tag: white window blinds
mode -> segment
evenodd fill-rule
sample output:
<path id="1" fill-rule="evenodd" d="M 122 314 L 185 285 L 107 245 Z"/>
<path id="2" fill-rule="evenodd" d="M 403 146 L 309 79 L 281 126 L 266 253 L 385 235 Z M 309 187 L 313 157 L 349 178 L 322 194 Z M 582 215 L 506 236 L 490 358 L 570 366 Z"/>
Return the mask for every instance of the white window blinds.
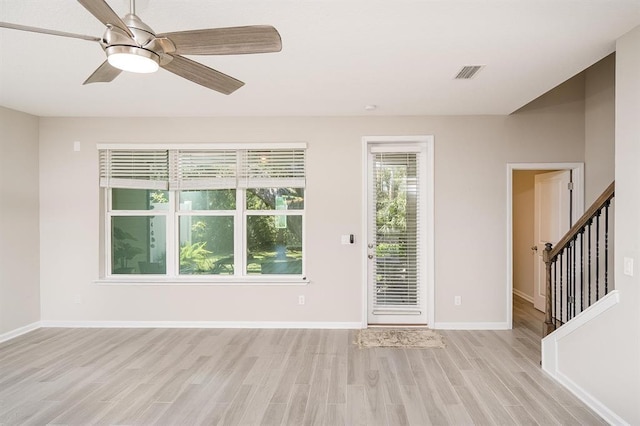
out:
<path id="1" fill-rule="evenodd" d="M 374 285 L 374 310 L 395 309 L 395 313 L 410 312 L 419 309 L 421 298 L 419 282 L 421 269 L 419 249 L 420 245 L 419 220 L 422 200 L 419 199 L 418 177 L 420 172 L 416 153 L 409 152 L 405 153 L 400 152 L 388 153 L 374 153 L 374 175 L 375 189 L 373 200 L 375 207 L 372 223 L 376 244 L 376 254 L 374 266 L 376 281 Z"/>
<path id="2" fill-rule="evenodd" d="M 168 189 L 168 150 L 100 150 L 100 186 L 114 188 L 153 189 Z"/>
<path id="3" fill-rule="evenodd" d="M 148 149 L 130 150 L 104 149 L 100 151 L 100 186 L 111 188 L 159 189 L 181 190 L 198 189 L 213 189 L 287 187 L 301 188 L 305 187 L 305 156 L 306 150 L 302 148 L 284 149 L 227 149 L 223 150 L 209 149 L 174 149 L 166 150 Z"/>
<path id="4" fill-rule="evenodd" d="M 171 189 L 179 190 L 200 189 L 230 189 L 236 187 L 237 155 L 236 151 L 232 150 L 223 150 L 219 151 L 209 150 L 177 150 L 170 152 L 171 164 L 173 170 L 171 174 L 172 178 L 170 184 Z"/>
<path id="5" fill-rule="evenodd" d="M 274 149 L 272 150 L 247 150 L 242 152 L 242 158 L 240 166 L 239 186 L 246 188 L 294 187 L 295 188 L 304 188 L 306 183 L 305 174 L 305 149 Z"/>

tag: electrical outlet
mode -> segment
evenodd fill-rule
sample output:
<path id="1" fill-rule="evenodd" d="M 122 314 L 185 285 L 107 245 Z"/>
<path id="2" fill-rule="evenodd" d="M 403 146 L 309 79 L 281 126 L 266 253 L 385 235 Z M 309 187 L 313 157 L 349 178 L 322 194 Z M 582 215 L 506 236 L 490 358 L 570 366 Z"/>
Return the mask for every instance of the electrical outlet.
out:
<path id="1" fill-rule="evenodd" d="M 300 295 L 298 298 L 298 304 L 300 305 L 304 305 L 305 303 L 305 297 L 304 295 Z"/>
<path id="2" fill-rule="evenodd" d="M 454 299 L 454 305 L 458 306 L 461 305 L 461 296 L 455 296 Z"/>

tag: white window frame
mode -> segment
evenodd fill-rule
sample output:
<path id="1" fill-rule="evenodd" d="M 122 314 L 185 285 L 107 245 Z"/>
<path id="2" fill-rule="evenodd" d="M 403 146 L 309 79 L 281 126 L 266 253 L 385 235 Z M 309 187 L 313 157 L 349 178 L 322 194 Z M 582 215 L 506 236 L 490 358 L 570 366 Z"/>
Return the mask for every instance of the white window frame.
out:
<path id="1" fill-rule="evenodd" d="M 137 217 L 164 216 L 165 220 L 166 256 L 175 256 L 174 241 L 169 230 L 175 227 L 174 223 L 174 215 L 170 209 L 164 210 L 114 210 L 111 208 L 112 198 L 112 192 L 110 188 L 103 188 L 104 206 L 103 212 L 104 216 L 103 225 L 104 227 L 101 235 L 104 235 L 105 244 L 104 247 L 104 265 L 105 277 L 113 280 L 117 280 L 121 277 L 129 277 L 135 275 L 114 274 L 110 273 L 110 265 L 112 265 L 111 250 L 111 225 L 113 217 Z M 166 262 L 166 274 L 168 277 L 170 273 L 174 274 L 176 272 L 171 270 L 169 262 Z M 174 194 L 169 190 L 169 206 L 173 201 Z"/>
<path id="2" fill-rule="evenodd" d="M 246 210 L 246 191 L 250 188 L 239 183 L 236 187 L 236 211 L 223 211 L 201 210 L 185 212 L 180 211 L 178 195 L 180 188 L 169 189 L 169 210 L 118 210 L 114 212 L 111 207 L 111 188 L 101 188 L 103 202 L 101 208 L 101 227 L 100 236 L 103 241 L 100 270 L 102 276 L 93 282 L 98 284 L 135 285 L 307 285 L 310 281 L 306 275 L 306 208 L 308 197 L 306 187 L 304 194 L 304 208 L 297 210 Z M 261 215 L 276 216 L 281 215 L 302 217 L 302 273 L 298 275 L 254 274 L 250 275 L 246 273 L 247 262 L 246 255 L 247 237 L 246 233 L 247 217 L 253 215 Z M 179 217 L 184 215 L 207 216 L 234 216 L 234 267 L 235 275 L 179 275 Z M 128 275 L 111 273 L 111 218 L 118 216 L 165 216 L 166 232 L 166 274 L 132 274 Z M 97 144 L 97 150 L 182 150 L 238 150 L 254 150 L 307 149 L 307 143 L 294 143 L 207 144 Z"/>
<path id="3" fill-rule="evenodd" d="M 305 248 L 306 240 L 305 211 L 307 202 L 306 188 L 305 190 L 304 201 L 305 209 L 289 210 L 252 210 L 246 209 L 246 204 L 242 206 L 242 224 L 241 231 L 245 231 L 247 229 L 247 221 L 249 216 L 301 216 L 303 224 L 302 227 L 302 245 L 303 243 L 302 252 L 302 276 L 306 278 L 306 270 L 305 266 L 306 252 Z M 247 263 L 245 254 L 243 250 L 242 256 L 240 256 L 242 263 L 241 267 L 244 273 L 246 273 Z M 246 189 L 242 189 L 243 196 L 245 196 L 244 200 L 246 201 Z M 247 236 L 243 234 L 243 239 L 246 249 L 246 240 Z"/>

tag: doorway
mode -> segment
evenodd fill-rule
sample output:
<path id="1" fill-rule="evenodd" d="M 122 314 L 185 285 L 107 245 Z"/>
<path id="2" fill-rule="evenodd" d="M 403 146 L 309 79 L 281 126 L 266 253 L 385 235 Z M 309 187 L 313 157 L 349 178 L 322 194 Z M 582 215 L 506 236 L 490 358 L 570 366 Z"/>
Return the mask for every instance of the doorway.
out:
<path id="1" fill-rule="evenodd" d="M 365 268 L 364 292 L 365 308 L 363 325 L 410 325 L 425 326 L 433 319 L 433 153 L 432 136 L 417 137 L 363 137 L 364 168 L 363 191 L 366 197 L 363 204 L 366 242 L 363 249 Z"/>
<path id="2" fill-rule="evenodd" d="M 562 237 L 570 225 L 580 217 L 584 210 L 584 167 L 582 163 L 514 163 L 507 166 L 508 211 L 507 250 L 507 314 L 508 324 L 512 324 L 513 294 L 517 295 L 533 304 L 537 301 L 537 308 L 544 310 L 544 286 L 537 283 L 544 282 L 544 274 L 539 275 L 544 265 L 541 258 L 545 242 L 554 242 L 554 235 L 560 233 Z M 568 193 L 570 185 L 572 188 L 570 198 L 561 201 L 561 197 L 568 195 L 561 192 L 564 187 Z M 538 215 L 545 211 L 544 216 L 536 218 L 535 198 L 538 191 Z M 539 181 L 537 192 L 535 185 L 536 175 Z M 543 228 L 534 229 L 536 221 Z M 548 211 L 556 211 L 555 215 L 551 215 Z"/>
<path id="3" fill-rule="evenodd" d="M 571 200 L 573 191 L 572 174 L 571 169 L 538 173 L 534 177 L 534 210 L 533 214 L 534 222 L 533 228 L 534 232 L 531 248 L 533 252 L 533 302 L 535 309 L 544 312 L 546 305 L 546 266 L 543 259 L 544 249 L 549 242 L 553 247 L 569 230 L 573 221 L 571 217 Z M 518 283 L 514 280 L 514 290 Z M 518 218 L 514 217 L 514 223 Z M 514 259 L 518 255 L 514 253 Z M 514 275 L 518 272 L 514 269 Z M 517 235 L 513 235 L 516 240 Z"/>

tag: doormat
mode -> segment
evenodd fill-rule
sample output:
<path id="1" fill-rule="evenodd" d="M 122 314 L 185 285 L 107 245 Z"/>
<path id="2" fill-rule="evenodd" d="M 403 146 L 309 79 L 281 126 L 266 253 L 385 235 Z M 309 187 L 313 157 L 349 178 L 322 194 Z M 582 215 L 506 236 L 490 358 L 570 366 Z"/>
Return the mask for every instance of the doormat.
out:
<path id="1" fill-rule="evenodd" d="M 360 348 L 381 347 L 394 347 L 417 348 L 445 348 L 443 337 L 438 333 L 429 329 L 402 329 L 380 328 L 368 328 L 359 330 L 355 342 Z"/>

